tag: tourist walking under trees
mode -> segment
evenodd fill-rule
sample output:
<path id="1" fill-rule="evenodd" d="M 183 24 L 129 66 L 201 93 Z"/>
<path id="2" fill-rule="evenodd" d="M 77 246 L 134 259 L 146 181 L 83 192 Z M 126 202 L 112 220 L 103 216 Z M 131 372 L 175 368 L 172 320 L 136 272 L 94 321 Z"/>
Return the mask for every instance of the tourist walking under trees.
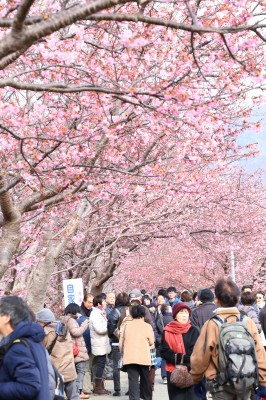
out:
<path id="1" fill-rule="evenodd" d="M 242 317 L 236 306 L 239 300 L 240 292 L 236 284 L 231 279 L 221 279 L 216 282 L 215 289 L 216 302 L 218 307 L 215 311 L 215 316 L 210 320 L 205 323 L 201 330 L 200 335 L 194 348 L 191 358 L 191 372 L 194 382 L 200 382 L 204 375 L 207 380 L 207 387 L 212 396 L 213 400 L 249 400 L 254 382 L 255 385 L 258 371 L 258 389 L 257 393 L 258 397 L 266 397 L 266 354 L 260 339 L 256 324 L 247 316 Z M 220 344 L 223 336 L 221 332 L 232 332 L 234 331 L 232 338 L 227 338 L 226 343 L 229 343 L 224 350 Z M 225 322 L 229 329 L 224 326 L 222 331 L 221 324 Z M 241 348 L 237 347 L 243 342 L 247 344 Z M 242 333 L 248 331 L 245 337 Z M 255 351 L 256 357 L 253 356 Z M 230 357 L 227 357 L 228 352 Z"/>
<path id="2" fill-rule="evenodd" d="M 38 324 L 32 321 L 32 315 L 27 305 L 21 298 L 14 296 L 5 296 L 0 299 L 0 333 L 3 337 L 0 343 L 0 400 L 15 400 L 19 399 L 28 400 L 36 399 L 41 400 L 46 400 L 51 398 L 48 383 L 49 382 L 47 365 L 46 352 L 44 347 L 41 343 L 45 336 L 43 328 Z"/>
<path id="3" fill-rule="evenodd" d="M 196 400 L 197 398 L 194 389 L 194 385 L 188 388 L 182 389 L 171 384 L 170 379 L 171 372 L 174 370 L 176 364 L 180 364 L 183 363 L 190 370 L 190 358 L 195 344 L 199 335 L 198 329 L 190 325 L 189 319 L 191 312 L 190 308 L 182 302 L 179 302 L 174 305 L 172 312 L 174 321 L 170 322 L 164 329 L 160 348 L 161 356 L 166 360 L 167 382 L 169 400 Z"/>
<path id="4" fill-rule="evenodd" d="M 128 305 L 129 301 L 129 297 L 126 293 L 122 292 L 116 296 L 115 308 L 111 311 L 108 317 L 108 337 L 109 335 L 112 350 L 113 368 L 113 373 L 114 391 L 113 396 L 120 396 L 121 389 L 120 382 L 120 372 L 119 365 L 121 358 L 121 354 L 119 348 L 118 330 L 117 327 L 120 316 L 123 309 Z"/>
<path id="5" fill-rule="evenodd" d="M 83 334 L 88 327 L 89 323 L 89 320 L 84 320 L 80 326 L 77 321 L 81 314 L 80 306 L 75 303 L 70 303 L 64 310 L 65 319 L 65 323 L 69 330 L 70 334 L 72 338 L 73 347 L 75 347 L 74 358 L 75 366 L 77 374 L 77 380 L 76 380 L 78 392 L 80 393 L 80 398 L 83 399 L 89 398 L 90 396 L 82 393 L 84 376 L 85 374 L 85 363 L 89 358 L 85 342 L 83 336 Z"/>
<path id="6" fill-rule="evenodd" d="M 105 389 L 104 384 L 103 375 L 106 362 L 106 356 L 110 353 L 111 349 L 110 343 L 107 331 L 107 320 L 105 312 L 106 302 L 102 295 L 96 295 L 93 300 L 93 309 L 90 318 L 89 323 L 91 338 L 91 342 L 92 354 L 94 355 L 93 366 L 93 370 L 95 371 L 94 390 L 94 394 L 104 395 L 111 393 Z"/>
<path id="7" fill-rule="evenodd" d="M 57 324 L 55 317 L 52 311 L 48 308 L 44 308 L 36 313 L 36 321 L 44 328 L 45 336 L 43 343 L 50 355 L 53 364 L 62 376 L 64 381 L 64 388 L 66 396 L 68 400 L 79 400 L 79 394 L 76 382 L 77 375 L 74 360 L 72 339 L 68 330 L 68 328 L 64 333 L 56 332 Z"/>
<path id="8" fill-rule="evenodd" d="M 151 325 L 144 321 L 145 313 L 145 308 L 140 305 L 136 305 L 131 308 L 131 314 L 132 320 L 125 322 L 122 326 L 119 341 L 120 352 L 123 354 L 123 364 L 125 367 L 128 375 L 129 387 L 129 400 L 138 400 L 141 398 L 145 400 L 152 400 L 152 388 L 149 375 L 149 371 L 151 364 L 151 357 L 150 350 L 154 345 L 154 333 Z"/>

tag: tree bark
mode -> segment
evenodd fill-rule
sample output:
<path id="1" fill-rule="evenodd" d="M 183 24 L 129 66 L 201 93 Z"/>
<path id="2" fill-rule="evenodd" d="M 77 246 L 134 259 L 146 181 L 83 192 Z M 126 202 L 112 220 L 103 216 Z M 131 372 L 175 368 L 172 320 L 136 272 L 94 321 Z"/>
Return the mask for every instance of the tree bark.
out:
<path id="1" fill-rule="evenodd" d="M 43 307 L 49 282 L 56 263 L 56 260 L 64 249 L 67 243 L 74 235 L 78 227 L 79 222 L 85 211 L 86 203 L 84 202 L 79 206 L 77 211 L 70 220 L 64 231 L 64 237 L 60 240 L 58 236 L 54 234 L 54 227 L 52 226 L 46 236 L 46 240 L 47 249 L 45 257 L 42 259 L 33 271 L 31 275 L 29 285 L 27 289 L 27 293 L 26 300 L 33 312 L 37 312 Z"/>
<path id="2" fill-rule="evenodd" d="M 4 190 L 7 185 L 7 181 L 3 174 L 0 173 L 0 207 L 2 214 L 2 233 L 0 239 L 0 278 L 2 278 L 9 266 L 10 262 L 16 251 L 19 245 L 21 238 L 21 232 L 20 228 L 21 220 L 21 215 L 17 208 L 14 205 L 10 194 L 8 190 Z"/>

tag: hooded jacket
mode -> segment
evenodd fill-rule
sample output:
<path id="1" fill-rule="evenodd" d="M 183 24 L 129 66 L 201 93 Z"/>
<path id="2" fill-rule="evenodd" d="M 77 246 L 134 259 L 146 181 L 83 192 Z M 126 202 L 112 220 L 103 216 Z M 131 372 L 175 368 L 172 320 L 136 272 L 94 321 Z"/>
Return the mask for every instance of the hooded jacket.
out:
<path id="1" fill-rule="evenodd" d="M 45 336 L 43 328 L 39 324 L 32 322 L 26 322 L 24 321 L 19 323 L 11 334 L 3 338 L 0 344 L 0 400 L 50 400 L 51 396 L 49 390 L 49 381 L 47 363 L 45 349 L 41 342 Z M 25 339 L 25 343 L 19 342 L 13 344 L 13 341 L 21 338 Z"/>

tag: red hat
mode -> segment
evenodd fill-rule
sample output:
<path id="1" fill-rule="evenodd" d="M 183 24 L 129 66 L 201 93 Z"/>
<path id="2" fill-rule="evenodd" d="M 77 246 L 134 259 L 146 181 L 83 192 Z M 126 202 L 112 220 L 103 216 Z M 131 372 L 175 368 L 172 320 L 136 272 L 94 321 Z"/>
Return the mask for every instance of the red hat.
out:
<path id="1" fill-rule="evenodd" d="M 179 311 L 183 309 L 187 309 L 189 311 L 189 315 L 191 315 L 191 310 L 189 306 L 182 302 L 180 302 L 176 303 L 173 307 L 172 312 L 173 319 L 175 319 L 177 314 L 178 314 Z"/>

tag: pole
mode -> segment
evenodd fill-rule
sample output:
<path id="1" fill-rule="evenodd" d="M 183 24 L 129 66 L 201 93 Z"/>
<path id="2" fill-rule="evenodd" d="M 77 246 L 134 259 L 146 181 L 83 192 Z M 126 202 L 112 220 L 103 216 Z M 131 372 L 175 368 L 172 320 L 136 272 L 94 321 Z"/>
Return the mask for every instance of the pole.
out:
<path id="1" fill-rule="evenodd" d="M 231 249 L 231 269 L 232 279 L 235 283 L 236 278 L 235 280 L 235 264 L 234 251 L 232 246 Z"/>

